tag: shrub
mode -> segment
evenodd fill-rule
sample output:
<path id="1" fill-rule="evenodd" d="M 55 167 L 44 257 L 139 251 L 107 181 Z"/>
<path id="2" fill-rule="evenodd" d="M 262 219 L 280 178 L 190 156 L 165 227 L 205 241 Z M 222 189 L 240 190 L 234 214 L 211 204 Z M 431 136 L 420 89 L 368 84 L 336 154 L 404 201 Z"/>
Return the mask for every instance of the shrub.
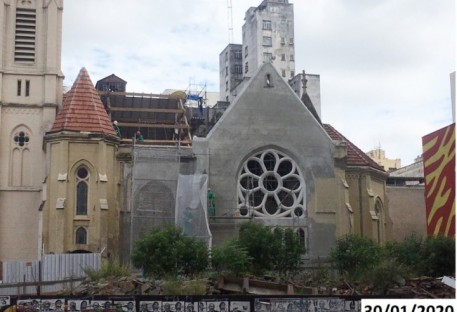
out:
<path id="1" fill-rule="evenodd" d="M 239 245 L 247 250 L 248 255 L 252 259 L 250 271 L 255 274 L 263 273 L 265 271 L 273 271 L 284 272 L 296 270 L 299 266 L 301 262 L 301 255 L 305 252 L 304 247 L 301 243 L 299 237 L 290 229 L 285 230 L 278 228 L 272 231 L 271 228 L 254 222 L 246 222 L 241 225 L 239 236 Z"/>
<path id="2" fill-rule="evenodd" d="M 302 262 L 301 256 L 305 253 L 305 248 L 297 234 L 290 229 L 277 228 L 274 232 L 275 239 L 276 243 L 275 244 L 277 249 L 275 264 L 276 262 L 276 271 L 283 273 L 295 273 L 299 269 Z"/>
<path id="3" fill-rule="evenodd" d="M 180 274 L 189 275 L 193 275 L 202 272 L 207 268 L 208 262 L 208 250 L 205 242 L 196 238 L 185 236 L 179 228 L 175 227 L 169 227 L 163 230 L 154 230 L 135 242 L 132 257 L 132 261 L 135 266 L 143 269 L 144 275 L 155 275 L 159 277 L 167 275 L 176 276 Z"/>
<path id="4" fill-rule="evenodd" d="M 435 277 L 440 277 L 444 275 L 451 275 L 455 274 L 455 239 L 450 237 L 438 236 L 432 236 L 425 239 L 420 249 L 421 265 L 421 271 L 423 275 Z"/>
<path id="5" fill-rule="evenodd" d="M 422 259 L 420 252 L 423 243 L 422 238 L 418 236 L 413 234 L 408 236 L 401 242 L 390 242 L 386 244 L 385 249 L 387 257 L 394 259 L 398 263 L 403 265 L 410 269 L 412 273 L 419 274 L 421 269 L 421 265 Z"/>
<path id="6" fill-rule="evenodd" d="M 211 261 L 213 269 L 219 273 L 226 273 L 237 276 L 241 276 L 248 272 L 250 264 L 252 259 L 249 257 L 248 252 L 245 248 L 241 247 L 238 240 L 235 239 L 227 241 L 223 246 L 213 246 L 211 257 Z"/>
<path id="7" fill-rule="evenodd" d="M 389 258 L 383 258 L 369 270 L 366 271 L 363 276 L 363 281 L 368 284 L 372 284 L 379 295 L 386 295 L 387 290 L 398 284 L 401 279 L 405 278 L 408 274 L 408 269 L 402 264 L 398 263 L 395 259 Z"/>
<path id="8" fill-rule="evenodd" d="M 89 267 L 85 268 L 84 271 L 91 280 L 96 281 L 103 278 L 112 277 L 118 277 L 127 276 L 131 274 L 131 270 L 128 266 L 120 264 L 118 260 L 109 258 L 111 259 L 102 261 L 99 271 Z"/>
<path id="9" fill-rule="evenodd" d="M 381 247 L 373 240 L 369 238 L 359 236 L 359 235 L 350 234 L 342 237 L 337 240 L 335 248 L 331 250 L 330 257 L 331 259 L 340 273 L 349 275 L 355 277 L 365 271 L 377 264 L 379 262 L 381 254 Z"/>

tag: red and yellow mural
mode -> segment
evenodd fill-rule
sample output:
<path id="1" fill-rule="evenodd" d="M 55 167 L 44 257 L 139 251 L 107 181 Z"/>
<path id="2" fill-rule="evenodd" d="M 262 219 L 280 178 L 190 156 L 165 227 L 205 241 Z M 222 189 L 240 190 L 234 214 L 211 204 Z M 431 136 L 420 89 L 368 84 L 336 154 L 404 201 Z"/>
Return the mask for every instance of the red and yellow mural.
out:
<path id="1" fill-rule="evenodd" d="M 455 123 L 422 137 L 425 184 L 425 194 L 427 225 L 427 235 L 434 235 L 455 236 Z"/>

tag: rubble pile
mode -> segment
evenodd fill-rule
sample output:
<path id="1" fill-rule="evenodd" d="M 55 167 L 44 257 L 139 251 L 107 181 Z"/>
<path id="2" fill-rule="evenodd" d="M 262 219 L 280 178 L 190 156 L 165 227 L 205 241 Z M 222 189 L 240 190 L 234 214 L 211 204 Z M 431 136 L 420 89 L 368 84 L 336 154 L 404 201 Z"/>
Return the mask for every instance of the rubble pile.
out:
<path id="1" fill-rule="evenodd" d="M 412 279 L 404 280 L 396 286 L 389 289 L 383 294 L 378 293 L 375 285 L 350 285 L 347 281 L 342 281 L 337 287 L 302 287 L 296 284 L 294 288 L 300 293 L 306 288 L 305 293 L 316 295 L 361 296 L 384 295 L 388 297 L 419 298 L 456 298 L 455 289 L 443 283 L 440 278 L 421 277 Z M 112 277 L 93 281 L 88 278 L 78 286 L 72 289 L 67 289 L 59 293 L 59 295 L 84 296 L 101 296 L 144 295 L 169 295 L 166 291 L 166 281 L 149 279 L 135 275 L 121 277 Z M 218 283 L 208 280 L 204 280 L 200 282 L 206 283 L 206 295 L 211 295 L 225 293 L 224 289 L 220 287 L 220 280 Z M 189 281 L 181 281 L 180 286 L 185 294 L 186 285 Z M 230 293 L 237 293 L 233 288 Z M 241 287 L 238 293 L 242 294 Z M 263 291 L 269 292 L 266 288 Z"/>
<path id="2" fill-rule="evenodd" d="M 78 286 L 72 289 L 66 289 L 59 293 L 61 295 L 84 296 L 89 295 L 133 295 L 146 294 L 155 295 L 160 293 L 160 285 L 154 281 L 133 275 L 129 276 L 119 277 L 110 277 L 94 281 L 88 278 L 87 278 Z"/>
<path id="3" fill-rule="evenodd" d="M 164 292 L 167 281 L 161 280 L 155 280 L 142 277 L 134 274 L 129 276 L 119 277 L 110 277 L 93 281 L 89 278 L 87 278 L 77 287 L 70 289 L 66 289 L 58 293 L 58 295 L 73 296 L 108 296 L 139 295 L 168 295 Z M 214 288 L 214 283 L 207 280 L 205 280 L 207 295 L 217 294 L 220 292 Z M 181 286 L 185 291 L 187 284 L 193 281 L 182 281 Z"/>
<path id="4" fill-rule="evenodd" d="M 410 279 L 406 281 L 404 286 L 398 288 L 390 289 L 388 293 L 390 295 L 398 295 L 407 297 L 412 298 L 455 298 L 455 289 L 443 283 L 440 278 L 420 277 L 421 278 Z"/>

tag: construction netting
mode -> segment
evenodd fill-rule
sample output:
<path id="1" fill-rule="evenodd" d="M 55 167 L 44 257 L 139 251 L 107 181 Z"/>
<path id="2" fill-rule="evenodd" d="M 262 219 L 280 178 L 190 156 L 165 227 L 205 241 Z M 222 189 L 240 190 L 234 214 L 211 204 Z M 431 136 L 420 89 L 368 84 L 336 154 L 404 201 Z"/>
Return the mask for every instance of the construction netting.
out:
<path id="1" fill-rule="evenodd" d="M 183 229 L 184 234 L 202 239 L 206 241 L 209 247 L 211 246 L 211 233 L 209 228 L 207 212 L 207 182 L 208 178 L 206 174 L 198 174 L 186 175 L 180 174 L 178 179 L 176 201 L 175 209 L 176 207 L 176 224 Z"/>
<path id="2" fill-rule="evenodd" d="M 126 193 L 127 201 L 131 203 L 131 210 L 125 211 L 122 221 L 125 229 L 122 234 L 124 238 L 122 243 L 123 247 L 131 251 L 136 241 L 152 230 L 163 229 L 174 224 L 180 227 L 186 235 L 202 238 L 211 247 L 211 237 L 207 215 L 207 182 L 208 178 L 206 174 L 194 174 L 195 168 L 195 161 L 191 148 L 166 147 L 135 145 L 133 149 L 133 160 L 130 180 L 127 176 L 124 185 L 132 191 Z"/>

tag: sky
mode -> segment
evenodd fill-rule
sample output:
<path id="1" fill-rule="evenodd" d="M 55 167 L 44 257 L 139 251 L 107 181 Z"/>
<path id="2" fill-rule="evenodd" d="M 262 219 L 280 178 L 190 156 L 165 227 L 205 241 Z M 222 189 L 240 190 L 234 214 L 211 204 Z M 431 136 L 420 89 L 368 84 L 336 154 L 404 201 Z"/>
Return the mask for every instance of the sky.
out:
<path id="1" fill-rule="evenodd" d="M 374 1 L 346 0 L 289 0 L 294 6 L 296 71 L 320 75 L 321 93 L 321 118 L 324 123 L 329 123 L 364 152 L 381 147 L 390 159 L 401 159 L 402 167 L 411 164 L 422 152 L 421 137 L 453 123 L 450 84 L 450 73 L 456 71 L 456 9 L 454 0 L 378 0 Z M 233 43 L 241 43 L 241 30 L 246 9 L 260 5 L 261 0 L 128 0 L 65 0 L 63 19 L 62 70 L 65 76 L 64 85 L 70 88 L 82 66 L 88 70 L 93 83 L 113 73 L 127 81 L 127 92 L 161 93 L 166 89 L 204 88 L 208 91 L 219 91 L 219 54 L 230 42 L 230 23 L 233 28 Z"/>

